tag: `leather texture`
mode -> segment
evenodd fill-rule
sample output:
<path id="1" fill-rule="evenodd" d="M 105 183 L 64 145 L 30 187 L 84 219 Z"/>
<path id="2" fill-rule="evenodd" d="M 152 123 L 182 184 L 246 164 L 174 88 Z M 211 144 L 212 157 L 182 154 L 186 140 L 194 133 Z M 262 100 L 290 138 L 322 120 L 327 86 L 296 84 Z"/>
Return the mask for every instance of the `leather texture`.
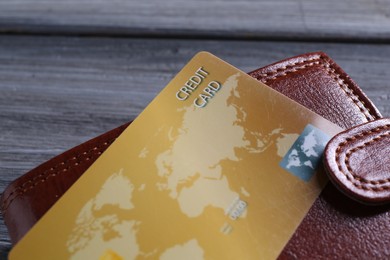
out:
<path id="1" fill-rule="evenodd" d="M 366 123 L 345 131 L 333 137 L 327 145 L 324 155 L 324 165 L 329 177 L 335 186 L 350 197 L 358 201 L 369 204 L 384 204 L 390 202 L 390 119 L 380 119 Z"/>
<path id="2" fill-rule="evenodd" d="M 307 259 L 330 258 L 355 259 L 390 259 L 390 206 L 370 207 L 357 203 L 341 193 L 329 182 L 280 255 L 279 259 Z M 302 55 L 281 61 L 249 73 L 253 77 L 291 98 L 331 121 L 346 129 L 364 123 L 381 118 L 380 113 L 349 76 L 324 53 L 319 52 Z M 70 150 L 39 166 L 13 182 L 5 191 L 1 199 L 1 209 L 13 243 L 17 242 L 72 184 L 98 157 L 117 136 L 124 130 L 126 126 L 122 126 Z"/>

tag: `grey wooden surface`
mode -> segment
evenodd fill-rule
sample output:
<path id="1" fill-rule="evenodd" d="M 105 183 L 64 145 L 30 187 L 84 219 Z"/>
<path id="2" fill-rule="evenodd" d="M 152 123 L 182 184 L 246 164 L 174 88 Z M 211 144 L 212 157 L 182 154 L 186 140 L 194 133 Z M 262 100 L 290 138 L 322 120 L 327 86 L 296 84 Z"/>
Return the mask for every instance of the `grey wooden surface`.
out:
<path id="1" fill-rule="evenodd" d="M 192 56 L 198 51 L 205 50 L 213 53 L 245 71 L 250 71 L 281 59 L 308 52 L 321 50 L 327 53 L 356 81 L 385 116 L 390 116 L 390 44 L 390 2 L 386 0 L 328 0 L 273 0 L 263 1 L 247 0 L 205 1 L 153 0 L 145 1 L 115 0 L 111 1 L 97 0 L 14 0 L 10 1 L 0 0 L 0 193 L 14 179 L 41 163 L 66 150 L 97 135 L 135 118 Z M 6 258 L 10 245 L 6 228 L 0 218 L 0 259 Z"/>
<path id="2" fill-rule="evenodd" d="M 196 1 L 176 0 L 65 0 L 0 0 L 0 32 L 89 34 L 132 35 L 151 35 L 163 37 L 187 36 L 194 37 L 217 37 L 262 38 L 325 40 L 333 39 L 353 41 L 359 40 L 372 41 L 382 40 L 388 42 L 390 38 L 390 0 L 247 0 L 200 0 Z"/>

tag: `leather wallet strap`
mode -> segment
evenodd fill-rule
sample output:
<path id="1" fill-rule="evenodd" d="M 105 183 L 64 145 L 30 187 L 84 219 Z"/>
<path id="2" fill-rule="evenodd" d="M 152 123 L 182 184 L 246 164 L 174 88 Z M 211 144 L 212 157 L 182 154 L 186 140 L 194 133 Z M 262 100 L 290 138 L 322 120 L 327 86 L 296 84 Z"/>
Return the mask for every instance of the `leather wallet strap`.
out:
<path id="1" fill-rule="evenodd" d="M 315 258 L 320 255 L 331 258 L 360 258 L 371 259 L 380 257 L 389 256 L 389 206 L 369 207 L 358 203 L 342 195 L 332 184 L 328 184 L 314 204 L 282 252 L 279 258 Z M 381 118 L 380 113 L 349 76 L 324 53 L 318 52 L 302 55 L 281 61 L 249 73 L 253 77 L 282 93 L 342 127 L 347 128 Z M 74 148 L 39 166 L 13 182 L 4 192 L 1 201 L 1 209 L 13 243 L 17 242 L 99 156 L 120 133 L 128 126 L 124 125 Z"/>
<path id="2" fill-rule="evenodd" d="M 390 119 L 386 118 L 373 121 L 360 125 L 336 135 L 328 144 L 325 150 L 324 165 L 329 176 L 334 185 L 347 195 L 356 200 L 369 204 L 384 204 L 390 202 Z"/>

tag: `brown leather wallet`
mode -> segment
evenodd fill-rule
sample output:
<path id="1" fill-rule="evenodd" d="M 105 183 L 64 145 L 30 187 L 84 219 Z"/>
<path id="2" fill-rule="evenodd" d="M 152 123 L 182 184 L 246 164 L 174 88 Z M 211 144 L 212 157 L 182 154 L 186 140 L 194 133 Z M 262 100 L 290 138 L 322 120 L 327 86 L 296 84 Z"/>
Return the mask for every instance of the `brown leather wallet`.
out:
<path id="1" fill-rule="evenodd" d="M 379 206 L 368 206 L 351 199 L 338 190 L 333 184 L 329 182 L 283 250 L 279 258 L 309 259 L 320 258 L 367 259 L 390 258 L 390 222 L 389 205 Z M 346 129 L 364 123 L 380 119 L 381 115 L 372 103 L 342 69 L 324 53 L 319 52 L 301 55 L 278 62 L 249 73 L 253 77 L 282 93 L 331 121 Z M 2 195 L 1 200 L 1 210 L 13 244 L 19 241 L 23 236 L 58 199 L 121 133 L 129 124 L 125 124 L 74 148 L 46 162 L 22 176 L 9 185 Z M 384 183 L 375 184 L 375 180 L 370 184 L 373 188 Z"/>

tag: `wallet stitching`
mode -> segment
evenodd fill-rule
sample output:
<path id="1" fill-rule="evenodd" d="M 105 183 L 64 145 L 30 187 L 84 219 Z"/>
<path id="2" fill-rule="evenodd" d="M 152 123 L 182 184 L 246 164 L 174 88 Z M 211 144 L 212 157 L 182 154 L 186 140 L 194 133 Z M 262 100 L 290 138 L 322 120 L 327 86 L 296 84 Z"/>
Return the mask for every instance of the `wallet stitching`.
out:
<path id="1" fill-rule="evenodd" d="M 260 76 L 264 77 L 269 77 L 269 78 L 268 79 L 256 78 L 259 80 L 264 80 L 264 83 L 266 83 L 271 80 L 274 80 L 282 76 L 285 76 L 289 74 L 300 70 L 305 68 L 320 64 L 320 60 L 321 59 L 318 58 L 309 60 L 308 61 L 314 61 L 310 63 L 309 63 L 306 61 L 302 62 L 292 63 L 294 64 L 289 65 L 279 68 L 274 71 L 263 74 L 260 74 Z M 285 71 L 285 72 L 277 74 L 279 72 L 283 72 L 281 71 Z M 301 65 L 303 66 L 298 66 L 296 65 Z M 304 65 L 301 64 L 306 64 Z M 276 75 L 274 76 L 271 75 Z M 273 76 L 271 77 L 268 76 Z"/>
<path id="2" fill-rule="evenodd" d="M 352 89 L 350 89 L 341 77 L 334 68 L 331 69 L 328 67 L 333 65 L 327 63 L 324 57 L 320 56 L 319 58 L 312 58 L 290 64 L 283 67 L 278 68 L 273 71 L 264 74 L 260 74 L 260 76 L 265 77 L 276 74 L 279 72 L 285 71 L 288 69 L 292 69 L 288 71 L 277 75 L 271 78 L 266 79 L 262 79 L 257 76 L 256 79 L 260 80 L 264 80 L 265 83 L 271 80 L 278 78 L 305 68 L 310 67 L 315 65 L 319 65 L 323 66 L 330 75 L 333 75 L 337 77 L 333 77 L 341 88 L 352 100 L 355 104 L 365 116 L 368 121 L 370 121 L 365 112 L 369 113 L 372 117 L 370 110 L 366 107 L 364 102 L 359 99 Z M 48 178 L 56 176 L 59 172 L 48 175 L 45 179 L 38 180 L 37 182 L 33 183 L 33 181 L 38 178 L 43 176 L 49 171 L 67 163 L 70 159 L 60 163 L 48 170 L 43 173 L 36 176 L 32 179 L 25 182 L 17 187 L 14 191 L 10 193 L 4 201 L 1 208 L 4 213 L 16 198 L 24 194 L 27 190 L 32 189 L 40 182 L 45 182 Z M 28 183 L 32 183 L 30 186 L 17 193 L 15 193 Z M 87 152 L 82 153 L 84 154 L 89 153 L 94 150 L 100 148 L 97 146 Z M 342 86 L 339 81 L 342 81 L 344 85 L 349 91 L 346 91 Z M 83 154 L 79 153 L 74 157 L 78 157 Z M 359 101 L 363 108 L 356 103 Z M 113 142 L 116 138 L 114 138 L 108 142 Z M 13 194 L 15 196 L 11 199 L 10 199 Z M 306 64 L 299 67 L 296 66 Z M 107 141 L 104 145 L 108 145 Z M 66 171 L 70 169 L 70 167 L 65 170 Z M 357 100 L 351 97 L 354 96 Z M 326 63 L 327 65 L 323 64 Z"/>
<path id="3" fill-rule="evenodd" d="M 365 102 L 361 100 L 360 100 L 359 96 L 355 94 L 354 90 L 349 87 L 341 77 L 341 75 L 337 73 L 335 69 L 328 67 L 331 65 L 327 64 L 320 64 L 323 65 L 328 72 L 330 76 L 332 76 L 335 81 L 336 79 L 336 81 L 343 91 L 351 98 L 354 103 L 359 109 L 363 114 L 366 118 L 368 122 L 375 119 L 375 116 L 371 114 L 371 113 L 370 109 L 365 106 Z M 341 81 L 342 83 L 338 82 Z"/>
<path id="4" fill-rule="evenodd" d="M 293 68 L 297 65 L 307 63 L 311 61 L 319 61 L 319 59 L 317 56 L 316 58 L 312 58 L 290 64 L 276 69 L 274 71 L 266 72 L 268 73 L 259 74 L 256 78 L 256 79 L 261 80 L 258 76 L 267 77 L 271 75 L 278 74 L 276 73 L 284 71 L 288 68 Z"/>
<path id="5" fill-rule="evenodd" d="M 336 69 L 332 67 L 332 64 L 327 63 L 324 57 L 320 56 L 319 58 L 308 59 L 308 60 L 298 62 L 279 68 L 275 71 L 262 74 L 258 74 L 263 77 L 268 77 L 277 73 L 279 69 L 281 71 L 288 69 L 286 68 L 291 68 L 291 70 L 272 77 L 267 79 L 263 79 L 265 84 L 266 83 L 271 80 L 273 80 L 281 76 L 284 76 L 302 69 L 316 65 L 321 65 L 327 72 L 337 83 L 347 96 L 349 97 L 362 113 L 368 121 L 375 119 L 375 115 L 372 114 L 370 110 L 366 105 L 364 101 L 360 99 L 359 95 L 355 94 L 355 90 L 351 89 L 339 73 L 337 73 Z M 315 61 L 307 64 L 304 64 L 309 61 Z M 296 65 L 301 65 L 302 64 L 306 65 L 296 67 Z M 262 80 L 261 79 L 257 77 L 258 80 Z"/>
<path id="6" fill-rule="evenodd" d="M 335 155 L 336 157 L 336 161 L 339 171 L 346 177 L 349 182 L 359 189 L 374 191 L 382 191 L 390 189 L 390 186 L 380 187 L 369 187 L 364 185 L 382 185 L 390 183 L 390 178 L 375 181 L 371 181 L 354 174 L 349 162 L 349 157 L 350 159 L 351 154 L 363 148 L 376 142 L 385 137 L 390 136 L 390 132 L 385 133 L 375 137 L 371 140 L 365 142 L 361 145 L 351 149 L 346 152 L 346 156 L 344 160 L 344 164 L 346 165 L 348 172 L 344 172 L 341 165 L 340 160 L 340 155 L 342 147 L 353 141 L 360 140 L 372 134 L 378 133 L 384 130 L 390 129 L 390 124 L 389 124 L 367 131 L 357 134 L 351 137 L 346 138 L 346 140 L 338 145 Z"/>
<path id="7" fill-rule="evenodd" d="M 104 150 L 104 147 L 108 146 L 117 138 L 113 138 L 103 143 L 104 145 L 96 146 L 89 150 L 78 154 L 67 160 L 65 160 L 46 170 L 42 173 L 33 177 L 32 179 L 26 181 L 22 184 L 15 188 L 7 197 L 2 204 L 1 208 L 4 213 L 16 198 L 22 195 L 29 190 L 34 188 L 37 184 L 45 182 L 48 178 L 54 177 L 61 173 L 66 172 L 73 167 L 71 166 L 55 172 L 51 173 L 48 172 L 55 170 L 62 165 L 68 164 L 73 160 L 77 160 L 73 165 L 74 169 L 81 164 L 80 156 L 89 154 L 98 150 L 97 154 L 100 155 L 102 150 Z M 83 161 L 87 161 L 91 159 L 91 157 L 86 157 Z M 24 188 L 27 184 L 31 185 L 25 188 Z"/>

